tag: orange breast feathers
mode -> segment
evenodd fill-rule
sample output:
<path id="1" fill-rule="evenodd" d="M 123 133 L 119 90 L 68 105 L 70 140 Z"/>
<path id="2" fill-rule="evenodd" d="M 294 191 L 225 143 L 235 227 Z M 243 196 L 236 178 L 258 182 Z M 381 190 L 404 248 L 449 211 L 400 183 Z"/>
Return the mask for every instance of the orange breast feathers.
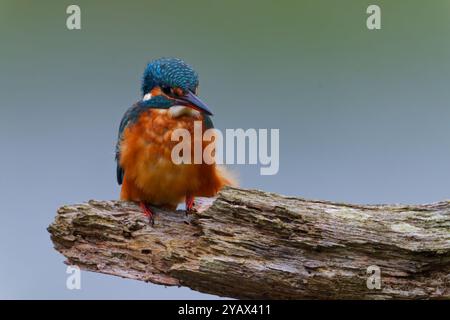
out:
<path id="1" fill-rule="evenodd" d="M 184 115 L 174 118 L 168 110 L 152 109 L 142 114 L 136 123 L 125 129 L 121 146 L 120 164 L 125 173 L 120 199 L 130 201 L 143 201 L 155 205 L 173 209 L 188 196 L 201 196 L 210 197 L 215 195 L 223 186 L 233 184 L 232 180 L 223 169 L 214 164 L 174 164 L 171 158 L 172 148 L 180 142 L 171 140 L 172 132 L 178 128 L 188 129 L 193 140 L 194 140 L 194 121 L 202 120 L 202 114 Z M 202 142 L 203 149 L 211 142 Z M 193 150 L 193 141 L 191 141 Z"/>

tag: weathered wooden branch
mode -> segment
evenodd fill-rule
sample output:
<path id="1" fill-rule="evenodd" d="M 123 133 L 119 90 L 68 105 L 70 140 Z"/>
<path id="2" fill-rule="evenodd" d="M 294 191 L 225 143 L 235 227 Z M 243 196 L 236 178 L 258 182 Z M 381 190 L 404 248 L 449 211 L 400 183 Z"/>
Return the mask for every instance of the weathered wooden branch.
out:
<path id="1" fill-rule="evenodd" d="M 151 227 L 136 204 L 114 201 L 91 201 L 86 204 L 66 206 L 59 209 L 55 220 L 48 229 L 56 249 L 67 258 L 67 263 L 77 265 L 86 270 L 146 281 L 158 284 L 186 286 L 198 291 L 235 298 L 302 299 L 395 299 L 450 298 L 450 201 L 427 205 L 356 205 L 308 200 L 252 190 L 226 188 L 214 199 L 201 201 L 197 214 L 186 217 L 183 211 L 171 212 L 157 210 L 155 226 Z M 367 289 L 367 267 L 377 265 L 381 271 L 381 289 Z"/>

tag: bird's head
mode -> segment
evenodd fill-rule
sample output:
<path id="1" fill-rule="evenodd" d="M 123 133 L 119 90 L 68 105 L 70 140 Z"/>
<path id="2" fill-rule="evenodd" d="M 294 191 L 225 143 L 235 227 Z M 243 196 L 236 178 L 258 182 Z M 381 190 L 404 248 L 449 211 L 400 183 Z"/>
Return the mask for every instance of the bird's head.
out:
<path id="1" fill-rule="evenodd" d="M 149 63 L 145 70 L 142 81 L 142 93 L 144 102 L 152 100 L 158 101 L 159 105 L 167 107 L 174 106 L 185 106 L 199 111 L 208 115 L 212 115 L 212 113 L 206 104 L 201 101 L 196 95 L 199 82 L 197 73 L 190 66 L 180 59 L 172 58 L 160 58 Z"/>

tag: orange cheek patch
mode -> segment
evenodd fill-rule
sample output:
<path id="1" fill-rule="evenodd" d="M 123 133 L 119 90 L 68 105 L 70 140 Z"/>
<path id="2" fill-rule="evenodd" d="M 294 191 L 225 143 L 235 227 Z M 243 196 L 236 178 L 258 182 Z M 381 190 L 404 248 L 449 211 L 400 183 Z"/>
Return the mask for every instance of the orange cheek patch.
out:
<path id="1" fill-rule="evenodd" d="M 179 96 L 183 96 L 184 94 L 183 90 L 180 88 L 175 88 L 174 91 L 175 94 Z"/>
<path id="2" fill-rule="evenodd" d="M 155 87 L 150 91 L 152 92 L 150 92 L 152 96 L 158 96 L 162 94 L 162 91 L 160 87 Z"/>

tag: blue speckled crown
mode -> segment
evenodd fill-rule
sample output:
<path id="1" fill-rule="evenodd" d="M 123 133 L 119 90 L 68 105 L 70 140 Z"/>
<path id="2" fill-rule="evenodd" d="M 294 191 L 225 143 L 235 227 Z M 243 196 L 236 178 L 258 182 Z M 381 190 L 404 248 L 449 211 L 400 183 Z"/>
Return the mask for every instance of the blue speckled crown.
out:
<path id="1" fill-rule="evenodd" d="M 194 91 L 199 82 L 197 73 L 190 66 L 180 59 L 174 58 L 161 58 L 153 61 L 148 64 L 144 72 L 141 89 L 143 96 L 156 86 L 178 87 L 186 91 Z"/>

